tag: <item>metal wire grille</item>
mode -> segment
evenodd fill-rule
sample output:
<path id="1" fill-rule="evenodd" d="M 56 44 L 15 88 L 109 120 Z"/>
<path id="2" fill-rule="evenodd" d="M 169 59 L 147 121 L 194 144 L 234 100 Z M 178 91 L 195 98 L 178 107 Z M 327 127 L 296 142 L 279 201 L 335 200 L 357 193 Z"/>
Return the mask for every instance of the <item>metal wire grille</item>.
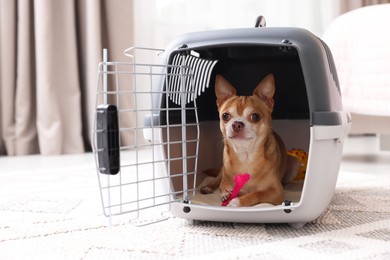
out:
<path id="1" fill-rule="evenodd" d="M 98 68 L 95 120 L 92 138 L 102 202 L 105 216 L 120 215 L 126 213 L 132 213 L 132 218 L 137 218 L 141 210 L 158 207 L 163 211 L 168 211 L 171 203 L 175 201 L 188 201 L 195 191 L 199 140 L 199 124 L 197 112 L 196 99 L 188 100 L 188 96 L 194 96 L 195 87 L 189 87 L 188 82 L 194 82 L 192 69 L 188 66 L 137 64 L 132 58 L 130 62 L 102 62 Z M 175 87 L 166 88 L 167 77 L 175 78 Z M 175 104 L 170 101 L 174 97 L 181 100 L 180 104 Z"/>

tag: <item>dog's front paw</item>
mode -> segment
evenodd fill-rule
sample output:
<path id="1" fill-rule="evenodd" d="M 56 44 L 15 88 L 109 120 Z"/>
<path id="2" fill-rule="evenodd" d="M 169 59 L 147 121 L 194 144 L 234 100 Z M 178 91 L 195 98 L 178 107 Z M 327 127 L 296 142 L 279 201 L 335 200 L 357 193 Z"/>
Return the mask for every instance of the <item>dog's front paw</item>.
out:
<path id="1" fill-rule="evenodd" d="M 240 200 L 239 198 L 235 198 L 233 199 L 228 203 L 227 207 L 240 207 L 241 205 Z"/>
<path id="2" fill-rule="evenodd" d="M 230 196 L 232 191 L 230 190 L 232 189 L 226 189 L 226 190 L 220 193 L 220 197 L 222 202 L 228 200 Z"/>

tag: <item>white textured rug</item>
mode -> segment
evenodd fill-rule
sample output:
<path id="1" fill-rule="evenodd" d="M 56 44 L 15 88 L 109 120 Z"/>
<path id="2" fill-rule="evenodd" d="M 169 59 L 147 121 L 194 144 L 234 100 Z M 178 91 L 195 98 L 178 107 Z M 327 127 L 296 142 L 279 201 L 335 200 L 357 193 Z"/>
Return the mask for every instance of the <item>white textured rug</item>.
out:
<path id="1" fill-rule="evenodd" d="M 244 224 L 205 222 L 194 226 L 189 224 L 186 220 L 174 218 L 148 226 L 138 227 L 132 225 L 122 218 L 115 219 L 111 228 L 107 226 L 108 220 L 102 216 L 96 174 L 93 168 L 92 157 L 87 157 L 85 161 L 68 164 L 60 167 L 45 167 L 38 170 L 22 171 L 17 169 L 18 165 L 2 165 L 0 188 L 0 259 L 188 259 L 295 259 L 390 259 L 390 176 L 374 176 L 362 173 L 340 172 L 335 196 L 327 211 L 318 219 L 298 230 L 284 224 Z"/>

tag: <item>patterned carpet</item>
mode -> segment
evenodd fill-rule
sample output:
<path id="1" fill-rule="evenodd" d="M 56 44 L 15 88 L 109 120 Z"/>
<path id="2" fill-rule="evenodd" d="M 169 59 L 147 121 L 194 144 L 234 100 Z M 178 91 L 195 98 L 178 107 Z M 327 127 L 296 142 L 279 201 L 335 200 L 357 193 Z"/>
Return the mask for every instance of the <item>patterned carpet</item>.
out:
<path id="1" fill-rule="evenodd" d="M 172 217 L 165 221 L 142 227 L 137 227 L 128 223 L 128 219 L 114 218 L 112 226 L 108 227 L 108 219 L 102 216 L 97 180 L 92 164 L 86 163 L 76 166 L 63 167 L 54 173 L 51 169 L 22 172 L 14 171 L 11 175 L 1 171 L 0 196 L 0 259 L 198 259 L 202 258 L 215 259 L 383 259 L 390 259 L 390 178 L 365 174 L 341 172 L 333 201 L 326 212 L 314 222 L 308 223 L 301 229 L 295 229 L 285 224 L 245 224 L 205 222 L 193 226 L 185 220 Z"/>

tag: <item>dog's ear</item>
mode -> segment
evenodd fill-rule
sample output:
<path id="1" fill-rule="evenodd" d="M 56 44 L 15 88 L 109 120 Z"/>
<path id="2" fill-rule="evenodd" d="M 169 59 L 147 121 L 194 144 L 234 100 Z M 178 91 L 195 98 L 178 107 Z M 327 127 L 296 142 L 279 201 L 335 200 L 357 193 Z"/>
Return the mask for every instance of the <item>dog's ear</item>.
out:
<path id="1" fill-rule="evenodd" d="M 215 91 L 217 99 L 217 104 L 219 108 L 225 101 L 231 97 L 236 95 L 236 91 L 234 87 L 222 76 L 221 75 L 217 75 L 215 81 Z"/>
<path id="2" fill-rule="evenodd" d="M 274 103 L 273 97 L 275 92 L 275 83 L 273 74 L 268 74 L 257 86 L 253 93 L 253 95 L 257 96 L 265 102 L 272 109 L 273 109 Z"/>

